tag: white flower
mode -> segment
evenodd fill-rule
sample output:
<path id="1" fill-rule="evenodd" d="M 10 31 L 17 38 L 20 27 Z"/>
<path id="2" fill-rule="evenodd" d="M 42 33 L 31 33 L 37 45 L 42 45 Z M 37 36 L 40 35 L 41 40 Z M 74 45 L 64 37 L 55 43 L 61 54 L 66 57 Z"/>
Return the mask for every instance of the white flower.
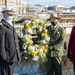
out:
<path id="1" fill-rule="evenodd" d="M 37 55 L 33 57 L 32 60 L 37 61 L 38 61 L 39 57 L 38 55 Z"/>
<path id="2" fill-rule="evenodd" d="M 34 24 L 32 27 L 33 29 L 37 28 L 37 25 Z"/>
<path id="3" fill-rule="evenodd" d="M 43 31 L 42 30 L 42 26 L 37 25 L 39 26 L 37 26 L 39 32 Z"/>
<path id="4" fill-rule="evenodd" d="M 33 52 L 35 49 L 35 47 L 33 46 L 29 46 L 28 49 L 29 52 Z"/>
<path id="5" fill-rule="evenodd" d="M 25 44 L 24 43 L 22 47 L 25 49 L 27 48 L 27 45 Z"/>
<path id="6" fill-rule="evenodd" d="M 26 29 L 25 32 L 25 34 L 32 34 L 32 30 L 30 29 Z"/>
<path id="7" fill-rule="evenodd" d="M 47 42 L 51 41 L 50 40 L 50 37 L 48 36 L 47 36 L 43 39 Z"/>
<path id="8" fill-rule="evenodd" d="M 23 41 L 26 42 L 30 40 L 31 38 L 31 36 L 27 34 L 26 33 L 23 37 Z"/>
<path id="9" fill-rule="evenodd" d="M 39 52 L 43 52 L 43 50 L 44 49 L 40 48 Z"/>
<path id="10" fill-rule="evenodd" d="M 42 43 L 40 44 L 45 44 L 47 42 L 44 40 L 39 41 Z"/>

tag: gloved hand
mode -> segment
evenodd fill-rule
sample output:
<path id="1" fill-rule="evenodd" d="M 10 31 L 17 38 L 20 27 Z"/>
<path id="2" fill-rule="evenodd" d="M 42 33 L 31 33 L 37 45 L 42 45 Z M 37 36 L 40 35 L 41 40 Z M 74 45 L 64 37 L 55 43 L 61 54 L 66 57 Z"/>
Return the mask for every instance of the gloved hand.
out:
<path id="1" fill-rule="evenodd" d="M 52 50 L 53 48 L 53 46 L 49 46 L 48 50 Z"/>
<path id="2" fill-rule="evenodd" d="M 70 50 L 67 54 L 67 56 L 70 60 Z"/>

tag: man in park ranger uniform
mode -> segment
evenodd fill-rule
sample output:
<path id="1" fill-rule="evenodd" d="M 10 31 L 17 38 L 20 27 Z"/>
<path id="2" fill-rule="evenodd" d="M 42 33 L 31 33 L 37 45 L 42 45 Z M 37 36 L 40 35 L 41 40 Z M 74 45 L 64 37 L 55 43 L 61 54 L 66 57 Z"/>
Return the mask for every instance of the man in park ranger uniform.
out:
<path id="1" fill-rule="evenodd" d="M 63 54 L 63 49 L 62 49 L 64 42 L 65 34 L 64 33 L 64 29 L 60 26 L 62 25 L 58 24 L 58 22 L 60 19 L 61 18 L 57 17 L 57 14 L 53 13 L 51 13 L 50 18 L 47 19 L 51 22 L 51 25 L 47 26 L 48 34 L 50 35 L 50 39 L 48 52 L 47 57 L 48 61 L 47 59 L 47 75 L 63 75 L 62 74 L 61 61 Z M 55 73 L 56 74 L 54 74 L 54 73 Z"/>

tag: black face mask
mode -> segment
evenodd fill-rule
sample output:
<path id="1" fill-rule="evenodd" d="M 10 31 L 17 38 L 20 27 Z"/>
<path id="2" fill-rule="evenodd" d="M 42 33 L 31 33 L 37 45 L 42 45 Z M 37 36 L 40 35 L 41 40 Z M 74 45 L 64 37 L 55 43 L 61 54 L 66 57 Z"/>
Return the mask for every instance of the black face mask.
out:
<path id="1" fill-rule="evenodd" d="M 58 22 L 51 22 L 51 23 L 54 27 L 57 23 Z"/>

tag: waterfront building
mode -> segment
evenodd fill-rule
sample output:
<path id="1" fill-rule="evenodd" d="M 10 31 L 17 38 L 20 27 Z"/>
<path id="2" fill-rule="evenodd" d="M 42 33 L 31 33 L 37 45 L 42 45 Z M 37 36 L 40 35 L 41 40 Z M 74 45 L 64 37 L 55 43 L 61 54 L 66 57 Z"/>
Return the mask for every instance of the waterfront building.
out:
<path id="1" fill-rule="evenodd" d="M 70 24 L 75 24 L 75 13 L 71 13 L 73 12 L 69 13 L 58 13 L 58 16 L 61 18 L 60 23 L 64 23 L 67 24 L 65 23 Z"/>
<path id="2" fill-rule="evenodd" d="M 7 7 L 13 7 L 15 12 L 16 12 L 16 15 L 19 16 L 17 15 L 22 15 L 26 14 L 27 3 L 24 2 L 26 1 L 20 0 L 0 0 L 0 19 L 2 17 L 1 14 L 1 12 L 2 8 Z M 16 20 L 21 17 L 17 17 L 15 16 L 15 20 Z"/>

